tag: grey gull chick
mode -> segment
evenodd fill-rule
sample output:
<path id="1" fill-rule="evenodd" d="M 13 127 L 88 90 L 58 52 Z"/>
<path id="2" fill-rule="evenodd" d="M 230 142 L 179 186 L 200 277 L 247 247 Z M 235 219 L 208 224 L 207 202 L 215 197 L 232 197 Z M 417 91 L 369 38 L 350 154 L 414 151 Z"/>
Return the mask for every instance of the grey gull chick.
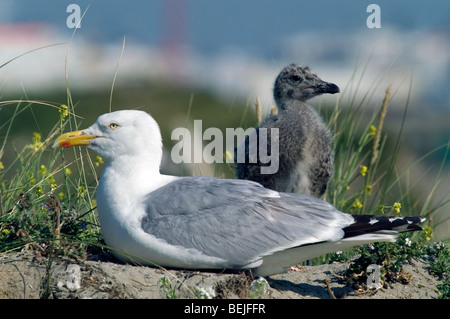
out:
<path id="1" fill-rule="evenodd" d="M 277 77 L 274 86 L 274 97 L 279 113 L 268 116 L 261 122 L 255 132 L 258 137 L 254 140 L 256 144 L 255 155 L 249 157 L 249 136 L 239 145 L 235 152 L 235 173 L 237 178 L 256 181 L 268 188 L 283 192 L 303 193 L 317 197 L 321 197 L 325 193 L 329 179 L 333 176 L 332 138 L 329 130 L 318 113 L 306 101 L 311 98 L 326 93 L 334 94 L 339 92 L 338 86 L 322 80 L 307 67 L 302 67 L 295 64 L 290 64 L 281 71 Z M 271 139 L 272 128 L 278 128 L 278 156 L 270 155 L 278 161 L 277 166 L 278 170 L 274 173 L 264 173 L 261 168 L 269 165 L 258 158 L 261 139 L 267 140 L 267 150 L 272 150 Z M 260 133 L 262 128 L 267 128 L 267 136 Z M 239 152 L 245 152 L 245 158 L 239 158 Z"/>
<path id="2" fill-rule="evenodd" d="M 309 195 L 276 192 L 252 181 L 209 177 L 180 177 L 161 174 L 159 169 L 162 157 L 162 141 L 159 127 L 155 120 L 146 112 L 134 110 L 124 110 L 101 115 L 93 125 L 84 130 L 63 134 L 55 140 L 54 147 L 68 147 L 76 145 L 85 145 L 103 157 L 105 164 L 97 189 L 97 209 L 104 240 L 116 257 L 125 262 L 181 269 L 251 270 L 255 276 L 265 276 L 284 272 L 290 267 L 304 260 L 349 247 L 379 241 L 394 241 L 399 232 L 422 229 L 418 224 L 425 220 L 420 217 L 395 218 L 345 214 L 339 211 L 327 202 Z"/>

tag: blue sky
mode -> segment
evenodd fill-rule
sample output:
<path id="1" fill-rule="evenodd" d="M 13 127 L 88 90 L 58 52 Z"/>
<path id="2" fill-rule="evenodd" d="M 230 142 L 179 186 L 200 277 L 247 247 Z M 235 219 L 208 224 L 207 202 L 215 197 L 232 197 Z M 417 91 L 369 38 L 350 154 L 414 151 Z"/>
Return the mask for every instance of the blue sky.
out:
<path id="1" fill-rule="evenodd" d="M 0 18 L 3 22 L 12 21 L 41 21 L 51 24 L 70 35 L 71 31 L 65 26 L 67 6 L 72 3 L 78 4 L 83 12 L 89 5 L 89 9 L 82 24 L 82 34 L 96 41 L 120 41 L 125 35 L 129 40 L 151 45 L 160 44 L 174 33 L 184 42 L 202 52 L 215 52 L 227 47 L 238 47 L 260 53 L 264 56 L 275 54 L 281 38 L 305 31 L 324 31 L 341 36 L 346 33 L 367 29 L 365 22 L 368 15 L 366 9 L 368 4 L 375 3 L 381 7 L 382 27 L 378 32 L 383 32 L 383 27 L 393 27 L 405 30 L 421 29 L 434 29 L 441 32 L 450 32 L 450 1 L 443 0 L 425 1 L 409 1 L 405 0 L 389 1 L 366 1 L 352 0 L 340 1 L 328 0 L 310 1 L 288 0 L 279 1 L 271 0 L 152 0 L 148 1 L 136 0 L 118 1 L 104 0 L 78 1 L 44 0 L 40 1 L 26 0 L 19 1 L 5 0 L 0 6 L 3 13 Z M 178 8 L 178 15 L 172 8 Z"/>

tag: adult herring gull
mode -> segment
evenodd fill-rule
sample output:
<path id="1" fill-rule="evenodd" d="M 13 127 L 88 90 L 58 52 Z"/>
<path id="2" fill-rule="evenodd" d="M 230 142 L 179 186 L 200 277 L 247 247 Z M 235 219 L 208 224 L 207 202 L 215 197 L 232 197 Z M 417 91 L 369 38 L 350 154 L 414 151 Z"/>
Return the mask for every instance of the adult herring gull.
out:
<path id="1" fill-rule="evenodd" d="M 308 195 L 283 193 L 268 189 L 253 181 L 204 177 L 179 177 L 160 174 L 159 169 L 162 157 L 162 144 L 159 126 L 149 114 L 135 110 L 124 110 L 101 115 L 93 125 L 84 130 L 63 134 L 54 142 L 54 147 L 68 147 L 76 145 L 86 145 L 103 157 L 106 163 L 100 178 L 97 193 L 97 208 L 104 240 L 117 258 L 127 262 L 185 269 L 223 269 L 238 270 L 251 269 L 254 275 L 265 276 L 282 272 L 301 261 L 356 245 L 378 241 L 393 241 L 399 232 L 422 229 L 417 224 L 425 220 L 420 217 L 393 218 L 369 216 L 354 216 L 340 212 L 327 202 Z"/>

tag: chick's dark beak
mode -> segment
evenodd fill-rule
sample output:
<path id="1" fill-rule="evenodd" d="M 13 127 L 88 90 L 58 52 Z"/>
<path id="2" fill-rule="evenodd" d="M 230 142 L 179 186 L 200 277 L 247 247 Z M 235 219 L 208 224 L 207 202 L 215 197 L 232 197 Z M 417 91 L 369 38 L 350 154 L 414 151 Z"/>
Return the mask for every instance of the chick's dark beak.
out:
<path id="1" fill-rule="evenodd" d="M 333 94 L 341 92 L 338 86 L 332 83 L 326 82 L 324 82 L 324 83 L 321 87 L 322 92 L 320 93 L 326 93 Z"/>

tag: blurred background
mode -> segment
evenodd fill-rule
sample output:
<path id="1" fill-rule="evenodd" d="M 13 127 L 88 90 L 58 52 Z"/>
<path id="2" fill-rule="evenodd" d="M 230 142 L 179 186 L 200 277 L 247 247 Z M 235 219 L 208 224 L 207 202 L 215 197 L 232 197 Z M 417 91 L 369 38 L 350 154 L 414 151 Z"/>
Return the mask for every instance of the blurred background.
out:
<path id="1" fill-rule="evenodd" d="M 16 59 L 0 68 L 0 101 L 24 99 L 50 101 L 66 105 L 68 86 L 78 115 L 83 118 L 81 126 L 86 128 L 101 114 L 109 111 L 111 87 L 119 61 L 112 101 L 112 110 L 140 108 L 152 114 L 162 127 L 163 138 L 167 151 L 176 141 L 170 140 L 170 133 L 176 127 L 192 125 L 192 119 L 203 119 L 203 127 L 245 127 L 257 125 L 254 104 L 258 96 L 265 116 L 273 106 L 272 89 L 274 80 L 281 68 L 290 63 L 306 64 L 323 79 L 341 87 L 341 95 L 323 96 L 311 100 L 311 104 L 323 109 L 332 109 L 337 101 L 363 100 L 367 108 L 380 107 L 387 86 L 391 87 L 392 97 L 385 126 L 388 134 L 397 130 L 408 100 L 409 104 L 402 142 L 402 159 L 409 163 L 450 141 L 450 2 L 446 0 L 425 1 L 387 0 L 366 1 L 232 0 L 134 0 L 122 1 L 100 0 L 40 0 L 1 0 L 0 5 L 0 65 L 31 50 L 44 47 Z M 59 113 L 48 107 L 36 105 L 20 115 L 9 132 L 9 139 L 20 145 L 28 142 L 32 133 L 38 131 L 45 136 L 59 119 Z M 445 158 L 445 148 L 441 148 L 416 165 L 411 180 L 420 178 L 424 193 L 428 194 L 441 163 L 445 160 L 445 172 L 438 191 L 444 197 L 450 194 L 450 161 Z M 166 154 L 163 168 L 166 172 L 182 175 L 214 175 L 215 166 L 176 166 Z M 369 28 L 365 22 L 371 13 L 365 11 L 370 3 L 377 3 L 381 10 L 381 28 Z M 14 106 L 1 106 L 0 111 L 0 125 L 13 115 Z M 72 4 L 77 5 L 83 18 L 77 30 L 72 27 L 77 12 L 67 8 Z M 449 223 L 440 230 L 442 237 L 449 237 Z M 5 154 L 2 160 L 5 164 L 13 153 Z M 229 176 L 225 169 L 222 176 Z"/>

